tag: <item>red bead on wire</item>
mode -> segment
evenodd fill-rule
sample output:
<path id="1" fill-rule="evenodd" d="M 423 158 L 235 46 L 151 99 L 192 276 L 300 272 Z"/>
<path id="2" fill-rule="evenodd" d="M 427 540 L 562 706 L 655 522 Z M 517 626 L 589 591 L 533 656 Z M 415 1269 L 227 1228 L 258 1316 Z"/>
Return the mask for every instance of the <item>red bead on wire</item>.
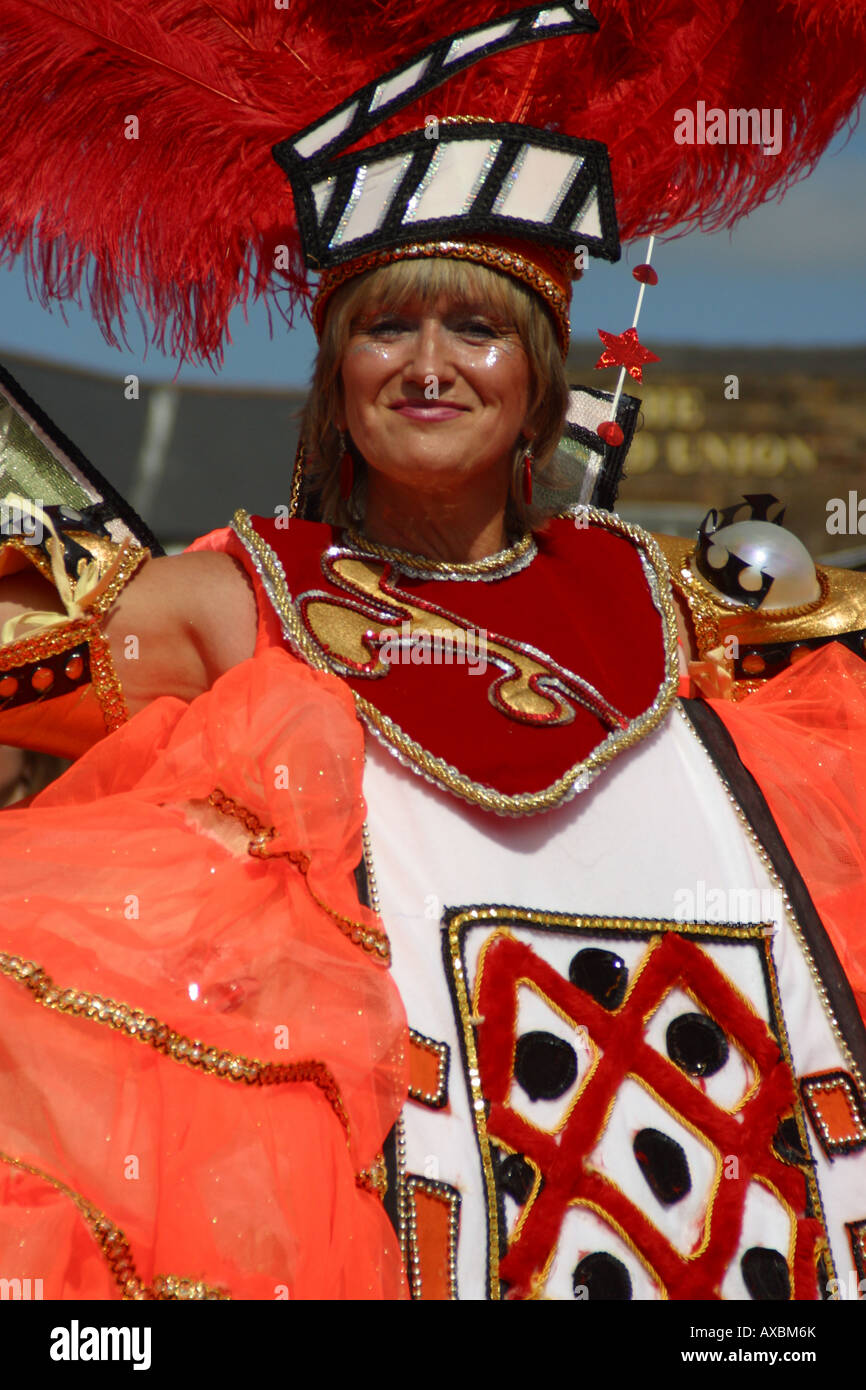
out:
<path id="1" fill-rule="evenodd" d="M 632 272 L 633 276 L 639 283 L 654 286 L 658 284 L 658 274 L 651 265 L 645 263 L 635 266 Z"/>
<path id="2" fill-rule="evenodd" d="M 616 421 L 610 420 L 601 423 L 597 429 L 597 434 L 604 442 L 612 447 L 616 447 L 622 444 L 624 437 L 622 429 Z"/>

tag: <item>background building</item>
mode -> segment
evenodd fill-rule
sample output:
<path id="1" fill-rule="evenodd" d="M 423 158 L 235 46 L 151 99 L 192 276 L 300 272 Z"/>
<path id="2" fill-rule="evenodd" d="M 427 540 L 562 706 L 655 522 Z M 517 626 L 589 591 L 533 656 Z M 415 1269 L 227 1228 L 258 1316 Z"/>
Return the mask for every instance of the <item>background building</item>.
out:
<path id="1" fill-rule="evenodd" d="M 836 563 L 866 565 L 866 349 L 701 348 L 666 345 L 644 383 L 625 388 L 643 399 L 642 420 L 629 456 L 617 510 L 655 531 L 692 534 L 709 507 L 734 503 L 746 492 L 772 492 L 789 505 L 786 520 L 815 556 Z M 208 530 L 227 524 L 237 506 L 262 515 L 288 503 L 290 471 L 296 448 L 304 391 L 130 381 L 128 376 L 79 370 L 9 353 L 2 363 L 141 515 L 167 548 L 181 546 Z M 832 498 L 848 501 L 850 492 L 863 500 L 862 534 L 828 532 Z M 578 341 L 569 357 L 569 379 L 593 385 L 597 346 Z M 609 370 L 600 384 L 611 387 L 616 375 Z"/>

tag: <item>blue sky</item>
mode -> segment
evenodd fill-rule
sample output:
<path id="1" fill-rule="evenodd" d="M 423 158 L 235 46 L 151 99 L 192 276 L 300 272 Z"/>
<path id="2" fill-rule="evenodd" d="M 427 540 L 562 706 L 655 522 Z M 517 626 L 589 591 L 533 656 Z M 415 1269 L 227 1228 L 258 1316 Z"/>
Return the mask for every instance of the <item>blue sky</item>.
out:
<path id="1" fill-rule="evenodd" d="M 641 340 L 656 350 L 666 342 L 712 345 L 841 345 L 866 343 L 866 124 L 847 137 L 847 131 L 834 141 L 811 176 L 790 190 L 782 202 L 765 206 L 740 223 L 733 233 L 695 234 L 657 246 L 653 259 L 661 281 L 646 293 L 640 325 Z M 120 352 L 106 344 L 86 312 L 71 306 L 48 313 L 27 297 L 22 270 L 0 270 L 0 358 L 15 352 L 123 376 L 136 371 L 143 380 L 171 379 L 175 366 L 153 348 L 144 356 L 140 327 L 133 323 L 130 338 L 134 352 Z M 279 320 L 270 339 L 265 309 L 260 305 L 232 316 L 232 338 L 221 372 L 185 366 L 179 381 L 286 387 L 307 384 L 316 344 L 306 319 L 289 333 Z M 575 338 L 594 338 L 597 327 L 619 332 L 631 324 L 637 287 L 629 269 L 644 259 L 645 243 L 630 246 L 617 266 L 594 261 L 575 290 L 571 320 Z"/>

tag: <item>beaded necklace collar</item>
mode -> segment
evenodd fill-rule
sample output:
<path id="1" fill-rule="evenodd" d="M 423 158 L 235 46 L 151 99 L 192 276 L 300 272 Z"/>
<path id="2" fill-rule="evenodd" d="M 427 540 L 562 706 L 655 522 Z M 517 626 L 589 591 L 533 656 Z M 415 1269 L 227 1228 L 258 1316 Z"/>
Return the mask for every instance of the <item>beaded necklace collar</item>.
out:
<path id="1" fill-rule="evenodd" d="M 350 527 L 344 534 L 345 543 L 361 553 L 388 561 L 406 575 L 417 578 L 452 580 L 463 580 L 501 578 L 525 568 L 537 555 L 537 545 L 530 530 L 510 545 L 492 554 L 475 561 L 461 562 L 441 561 L 400 549 L 383 545 L 368 539 Z"/>

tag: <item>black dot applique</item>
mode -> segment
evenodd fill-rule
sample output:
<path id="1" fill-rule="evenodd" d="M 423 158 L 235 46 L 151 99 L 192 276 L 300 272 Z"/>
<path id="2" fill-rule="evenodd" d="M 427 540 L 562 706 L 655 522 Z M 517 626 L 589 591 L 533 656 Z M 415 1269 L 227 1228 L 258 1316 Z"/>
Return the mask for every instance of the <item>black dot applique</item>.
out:
<path id="1" fill-rule="evenodd" d="M 521 1154 L 514 1153 L 504 1156 L 498 1170 L 498 1181 L 501 1190 L 509 1195 L 520 1205 L 524 1205 L 531 1193 L 536 1175 L 531 1165 Z"/>
<path id="2" fill-rule="evenodd" d="M 685 1152 L 675 1140 L 657 1130 L 646 1128 L 638 1132 L 633 1141 L 633 1150 L 639 1166 L 651 1190 L 659 1202 L 666 1206 L 670 1206 L 681 1200 L 691 1189 L 691 1180 Z"/>
<path id="3" fill-rule="evenodd" d="M 566 1042 L 553 1034 L 542 1031 L 533 1031 L 522 1035 L 517 1041 L 515 1053 L 514 1072 L 515 1078 L 531 1100 L 558 1098 L 566 1092 L 575 1080 L 578 1068 L 575 1050 Z"/>
<path id="4" fill-rule="evenodd" d="M 599 1301 L 627 1301 L 632 1299 L 632 1287 L 630 1275 L 625 1265 L 618 1259 L 607 1252 L 597 1251 L 587 1255 L 580 1260 L 573 1272 L 573 1289 L 575 1298 Z"/>
<path id="5" fill-rule="evenodd" d="M 751 1298 L 757 1301 L 789 1301 L 791 1297 L 790 1276 L 786 1259 L 778 1250 L 762 1247 L 752 1247 L 741 1257 L 740 1266 L 744 1282 Z"/>
<path id="6" fill-rule="evenodd" d="M 804 1146 L 795 1120 L 792 1115 L 780 1120 L 772 1140 L 772 1147 L 778 1157 L 785 1163 L 797 1166 L 811 1164 L 811 1160 Z"/>
<path id="7" fill-rule="evenodd" d="M 672 1061 L 690 1076 L 713 1076 L 726 1064 L 729 1053 L 728 1043 L 723 1031 L 715 1021 L 703 1014 L 694 1012 L 681 1014 L 669 1024 L 666 1034 L 667 1051 Z"/>
<path id="8" fill-rule="evenodd" d="M 623 960 L 612 951 L 590 947 L 580 950 L 572 959 L 569 966 L 569 979 L 572 984 L 589 995 L 605 1009 L 612 1010 L 618 1008 L 624 998 L 628 982 L 628 972 Z"/>

